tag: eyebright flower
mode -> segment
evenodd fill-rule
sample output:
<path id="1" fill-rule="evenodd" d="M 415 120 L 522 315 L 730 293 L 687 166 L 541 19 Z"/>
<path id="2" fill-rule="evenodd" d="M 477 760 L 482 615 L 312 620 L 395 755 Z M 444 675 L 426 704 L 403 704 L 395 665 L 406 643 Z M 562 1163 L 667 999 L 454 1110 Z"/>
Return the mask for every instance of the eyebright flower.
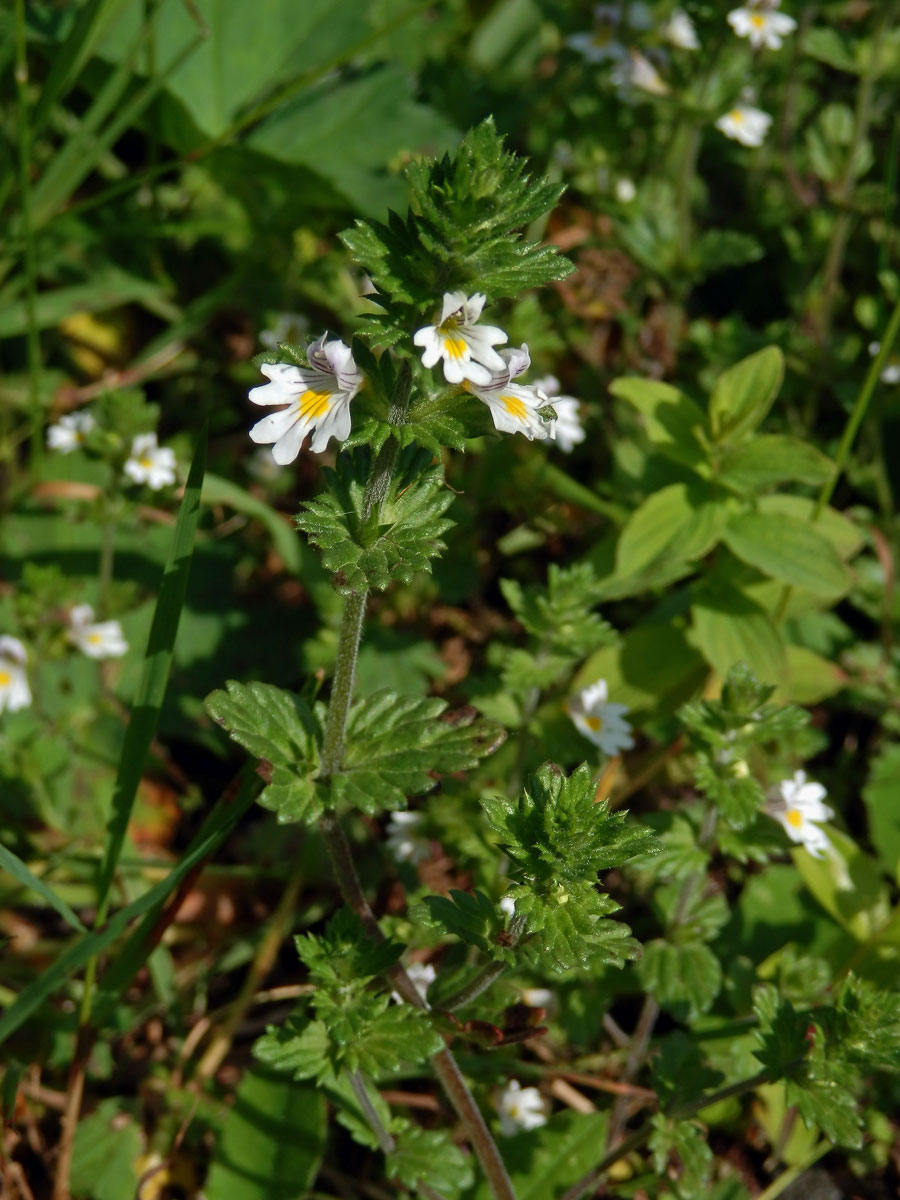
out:
<path id="1" fill-rule="evenodd" d="M 630 724 L 623 719 L 628 710 L 627 705 L 607 701 L 608 690 L 606 681 L 602 679 L 568 697 L 567 711 L 580 733 L 602 749 L 605 754 L 612 757 L 634 746 Z"/>
<path id="2" fill-rule="evenodd" d="M 794 19 L 787 15 L 769 8 L 761 8 L 755 3 L 736 8 L 726 16 L 736 36 L 749 39 L 751 46 L 758 48 L 765 46 L 775 50 L 781 47 L 783 37 L 793 32 L 796 27 Z"/>
<path id="3" fill-rule="evenodd" d="M 629 48 L 627 57 L 621 60 L 613 70 L 611 78 L 614 84 L 621 89 L 634 88 L 659 96 L 670 94 L 670 90 L 650 59 L 634 48 Z"/>
<path id="4" fill-rule="evenodd" d="M 128 644 L 124 637 L 121 625 L 116 619 L 93 623 L 94 612 L 90 605 L 82 604 L 73 608 L 70 614 L 70 627 L 67 633 L 68 640 L 89 657 L 103 659 L 122 656 L 128 651 Z"/>
<path id="5" fill-rule="evenodd" d="M 489 407 L 495 427 L 502 432 L 522 433 L 530 440 L 545 440 L 553 436 L 553 420 L 544 421 L 537 410 L 549 404 L 548 396 L 534 386 L 524 386 L 510 382 L 530 367 L 530 356 L 527 345 L 523 344 L 519 349 L 503 350 L 501 359 L 502 370 L 494 374 L 487 385 L 477 385 L 468 380 L 465 384 L 466 389 Z"/>
<path id="6" fill-rule="evenodd" d="M 428 840 L 417 833 L 423 823 L 423 817 L 419 812 L 399 811 L 391 814 L 387 827 L 385 843 L 391 855 L 396 861 L 416 864 L 429 857 L 431 852 Z"/>
<path id="7" fill-rule="evenodd" d="M 58 422 L 48 427 L 46 438 L 48 448 L 66 454 L 78 449 L 85 442 L 85 436 L 95 427 L 95 420 L 92 414 L 86 411 L 81 411 L 61 416 Z"/>
<path id="8" fill-rule="evenodd" d="M 799 843 L 814 857 L 822 858 L 830 845 L 829 837 L 816 822 L 826 821 L 834 815 L 832 810 L 823 803 L 827 793 L 822 784 L 808 780 L 804 771 L 798 770 L 791 779 L 781 781 L 778 787 L 783 805 L 774 810 L 774 815 L 792 841 Z"/>
<path id="9" fill-rule="evenodd" d="M 715 123 L 717 129 L 728 137 L 750 147 L 759 147 L 765 139 L 772 121 L 771 116 L 761 110 L 750 105 L 738 104 L 718 119 Z"/>
<path id="10" fill-rule="evenodd" d="M 559 381 L 551 374 L 538 380 L 531 386 L 548 397 L 556 413 L 551 436 L 563 453 L 570 453 L 575 446 L 585 440 L 586 434 L 581 424 L 579 401 L 574 397 L 559 394 Z"/>
<path id="11" fill-rule="evenodd" d="M 135 483 L 146 484 L 153 490 L 158 490 L 165 486 L 174 484 L 176 479 L 175 467 L 176 463 L 174 451 L 167 447 L 158 447 L 156 433 L 149 433 L 136 436 L 133 440 L 130 456 L 124 466 L 124 473 Z"/>
<path id="12" fill-rule="evenodd" d="M 677 48 L 687 50 L 699 50 L 699 43 L 694 25 L 687 13 L 680 9 L 676 9 L 672 13 L 662 32 L 666 41 Z"/>
<path id="13" fill-rule="evenodd" d="M 547 1119 L 542 1098 L 538 1089 L 534 1087 L 522 1088 L 518 1080 L 511 1080 L 505 1089 L 500 1092 L 497 1098 L 497 1109 L 500 1117 L 501 1131 L 506 1137 L 523 1130 L 530 1130 L 544 1125 Z"/>
<path id="14" fill-rule="evenodd" d="M 477 293 L 468 298 L 462 291 L 444 293 L 440 317 L 437 324 L 423 327 L 414 333 L 414 344 L 423 348 L 422 365 L 430 369 L 442 358 L 445 379 L 451 383 L 461 383 L 465 380 L 483 386 L 491 383 L 492 375 L 504 370 L 505 362 L 493 347 L 507 342 L 508 335 L 498 327 L 477 325 L 486 299 L 485 294 Z"/>
<path id="15" fill-rule="evenodd" d="M 341 340 L 326 341 L 326 332 L 307 349 L 309 368 L 283 363 L 263 363 L 259 369 L 272 382 L 250 389 L 249 398 L 254 404 L 265 406 L 287 405 L 257 422 L 250 430 L 250 439 L 259 444 L 273 444 L 272 455 L 276 464 L 285 465 L 295 460 L 307 435 L 312 434 L 310 449 L 317 453 L 324 450 L 332 436 L 341 442 L 348 437 L 351 428 L 350 403 L 365 382 L 365 378 L 356 365 L 349 347 Z"/>
<path id="16" fill-rule="evenodd" d="M 0 714 L 6 709 L 14 711 L 30 706 L 32 698 L 25 671 L 27 655 L 24 645 L 17 638 L 7 635 L 0 635 Z"/>

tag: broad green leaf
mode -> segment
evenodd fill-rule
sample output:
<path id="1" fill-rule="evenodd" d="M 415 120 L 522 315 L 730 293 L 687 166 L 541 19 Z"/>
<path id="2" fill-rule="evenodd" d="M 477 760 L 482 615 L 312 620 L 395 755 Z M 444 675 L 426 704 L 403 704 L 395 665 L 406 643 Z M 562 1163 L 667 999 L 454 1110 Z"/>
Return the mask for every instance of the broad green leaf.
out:
<path id="1" fill-rule="evenodd" d="M 267 783 L 259 798 L 260 804 L 277 813 L 279 823 L 314 820 L 323 810 L 322 798 L 314 780 L 318 767 L 318 745 L 321 735 L 317 719 L 302 698 L 277 687 L 261 683 L 242 684 L 236 681 L 227 681 L 226 691 L 215 691 L 208 696 L 205 703 L 210 716 L 227 730 L 231 738 L 261 760 Z"/>
<path id="2" fill-rule="evenodd" d="M 325 567 L 335 573 L 334 585 L 343 593 L 387 588 L 393 579 L 408 583 L 417 572 L 430 570 L 430 560 L 446 548 L 441 537 L 453 524 L 443 516 L 454 496 L 445 488 L 442 465 L 428 466 L 432 455 L 413 446 L 401 452 L 387 495 L 380 508 L 364 520 L 364 496 L 372 461 L 366 447 L 340 454 L 335 470 L 324 468 L 330 491 L 305 505 L 295 520 L 320 550 Z"/>
<path id="3" fill-rule="evenodd" d="M 890 915 L 888 892 L 873 862 L 850 837 L 829 826 L 827 830 L 831 848 L 825 856 L 817 858 L 802 850 L 795 850 L 792 855 L 797 869 L 813 896 L 834 919 L 860 942 L 869 940 L 886 925 Z"/>
<path id="4" fill-rule="evenodd" d="M 867 814 L 869 838 L 877 853 L 882 866 L 893 877 L 900 881 L 900 795 L 900 744 L 885 745 L 871 764 L 867 781 L 862 792 Z"/>
<path id="5" fill-rule="evenodd" d="M 737 442 L 753 432 L 764 420 L 781 386 L 784 373 L 784 358 L 779 347 L 770 346 L 742 360 L 722 373 L 715 385 L 709 401 L 709 420 L 715 442 Z"/>
<path id="6" fill-rule="evenodd" d="M 387 1157 L 387 1173 L 389 1178 L 398 1180 L 405 1186 L 415 1191 L 419 1181 L 426 1183 L 445 1200 L 456 1200 L 474 1181 L 472 1154 L 465 1154 L 454 1144 L 448 1131 L 438 1129 L 428 1130 L 407 1120 L 396 1120 L 390 1124 L 396 1147 Z"/>
<path id="7" fill-rule="evenodd" d="M 130 274 L 116 267 L 108 266 L 96 272 L 88 282 L 58 288 L 38 293 L 35 302 L 35 324 L 38 329 L 51 329 L 74 313 L 90 313 L 101 312 L 131 303 L 144 304 L 147 308 L 157 309 L 161 304 L 170 317 L 175 311 L 165 301 L 165 291 L 159 284 Z M 5 306 L 0 310 L 0 339 L 22 336 L 27 332 L 28 324 L 24 303 Z"/>
<path id="8" fill-rule="evenodd" d="M 0 869 L 4 869 L 24 887 L 37 894 L 73 928 L 81 932 L 86 932 L 85 926 L 67 903 L 60 897 L 40 878 L 33 873 L 26 863 L 5 846 L 0 845 Z"/>
<path id="9" fill-rule="evenodd" d="M 616 552 L 616 568 L 619 575 L 628 576 L 636 574 L 659 559 L 692 560 L 701 558 L 711 550 L 720 538 L 728 511 L 716 501 L 711 491 L 700 485 L 674 483 L 649 496 L 632 515 L 620 535 Z"/>
<path id="10" fill-rule="evenodd" d="M 448 712 L 445 700 L 405 695 L 386 690 L 353 705 L 348 722 L 345 753 L 340 772 L 331 778 L 334 802 L 347 802 L 368 813 L 406 807 L 407 796 L 425 793 L 437 785 L 435 774 L 468 770 L 501 745 L 506 735 L 497 723 L 478 717 L 473 708 Z"/>
<path id="11" fill-rule="evenodd" d="M 71 1167 L 70 1190 L 73 1200 L 121 1200 L 124 1196 L 134 1196 L 140 1180 L 139 1158 L 144 1149 L 144 1140 L 137 1122 L 126 1113 L 117 1099 L 102 1100 L 96 1111 L 79 1121 L 75 1135 Z"/>
<path id="12" fill-rule="evenodd" d="M 245 1073 L 218 1137 L 204 1191 L 207 1200 L 293 1200 L 314 1182 L 325 1148 L 327 1123 L 325 1097 L 318 1089 L 276 1076 L 257 1067 Z"/>
<path id="13" fill-rule="evenodd" d="M 737 590 L 717 581 L 715 585 L 698 588 L 692 608 L 692 639 L 709 664 L 723 677 L 738 662 L 748 663 L 759 680 L 768 683 L 780 683 L 785 676 L 786 666 L 785 647 L 779 631 L 769 614 L 753 601 Z"/>
<path id="14" fill-rule="evenodd" d="M 762 512 L 745 512 L 731 517 L 726 524 L 722 536 L 729 548 L 738 558 L 778 581 L 823 596 L 836 598 L 845 593 L 851 584 L 848 572 L 830 541 L 812 525 L 790 517 Z"/>
<path id="15" fill-rule="evenodd" d="M 805 705 L 816 704 L 839 692 L 845 685 L 847 676 L 842 669 L 822 656 L 803 646 L 788 645 L 786 649 L 787 661 L 787 677 L 777 693 L 793 703 Z"/>
<path id="16" fill-rule="evenodd" d="M 617 646 L 602 648 L 594 653 L 575 676 L 574 686 L 579 689 L 601 678 L 607 680 L 610 700 L 623 703 L 636 713 L 672 712 L 696 693 L 708 675 L 708 669 L 701 654 L 689 643 L 682 628 L 676 623 L 637 626 L 625 633 Z"/>
<path id="17" fill-rule="evenodd" d="M 865 535 L 856 524 L 832 508 L 826 506 L 811 527 L 830 542 L 842 560 L 847 561 L 857 553 L 865 541 Z M 756 505 L 758 512 L 768 515 L 786 516 L 800 522 L 810 524 L 815 502 L 806 497 L 783 494 L 760 496 Z"/>
<path id="18" fill-rule="evenodd" d="M 695 468 L 706 462 L 705 446 L 708 440 L 708 430 L 706 418 L 701 408 L 676 388 L 665 382 L 633 377 L 622 377 L 612 381 L 609 389 L 611 393 L 632 405 L 643 417 L 646 434 L 655 447 L 674 460 Z"/>
<path id="19" fill-rule="evenodd" d="M 502 1145 L 503 1157 L 512 1178 L 517 1200 L 548 1200 L 561 1195 L 564 1188 L 570 1187 L 596 1164 L 601 1155 L 599 1149 L 606 1144 L 609 1117 L 607 1112 L 579 1113 L 566 1110 L 554 1114 L 544 1127 L 522 1132 L 504 1139 Z M 482 1179 L 475 1193 L 475 1200 L 492 1200 L 493 1194 L 486 1180 Z"/>
<path id="20" fill-rule="evenodd" d="M 201 489 L 205 468 L 208 425 L 204 425 L 199 438 L 177 517 L 170 551 L 160 584 L 140 679 L 125 734 L 113 792 L 105 849 L 98 882 L 98 906 L 103 911 L 124 841 L 135 798 L 151 743 L 155 734 L 171 668 L 174 645 L 188 581 L 201 505 Z"/>
<path id="21" fill-rule="evenodd" d="M 498 937 L 506 927 L 506 918 L 497 905 L 480 891 L 471 893 L 452 888 L 447 896 L 426 896 L 421 904 L 414 907 L 410 914 L 412 918 L 457 938 L 465 944 L 473 946 L 495 957 L 512 961 L 514 956 L 498 942 Z"/>
<path id="22" fill-rule="evenodd" d="M 797 482 L 818 487 L 830 478 L 833 470 L 833 462 L 808 442 L 783 435 L 768 435 L 758 434 L 751 440 L 732 448 L 722 457 L 716 478 L 724 485 L 742 494 L 753 494 L 785 482 Z"/>
<path id="23" fill-rule="evenodd" d="M 643 956 L 635 968 L 644 987 L 660 1005 L 678 1017 L 693 1021 L 711 1007 L 720 990 L 722 982 L 722 970 L 716 955 L 708 946 L 698 942 L 674 944 L 662 938 L 646 943 Z"/>

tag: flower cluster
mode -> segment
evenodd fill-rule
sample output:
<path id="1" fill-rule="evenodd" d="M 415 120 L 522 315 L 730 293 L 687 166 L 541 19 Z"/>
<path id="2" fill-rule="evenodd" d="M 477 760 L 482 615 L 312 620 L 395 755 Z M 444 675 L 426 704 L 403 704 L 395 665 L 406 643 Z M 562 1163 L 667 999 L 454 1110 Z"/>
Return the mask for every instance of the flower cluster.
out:
<path id="1" fill-rule="evenodd" d="M 128 456 L 121 468 L 126 479 L 134 484 L 145 485 L 157 491 L 176 482 L 176 459 L 173 449 L 159 446 L 156 433 L 150 432 L 137 435 L 132 439 Z M 85 446 L 89 434 L 97 428 L 97 420 L 90 411 L 84 410 L 61 416 L 57 422 L 49 426 L 46 433 L 47 448 L 62 454 L 68 454 Z"/>
<path id="2" fill-rule="evenodd" d="M 498 350 L 509 338 L 501 328 L 479 322 L 487 298 L 482 293 L 445 292 L 436 322 L 414 331 L 413 344 L 422 350 L 421 363 L 428 370 L 440 363 L 446 383 L 460 386 L 488 407 L 496 430 L 521 434 L 530 440 L 555 440 L 566 453 L 586 438 L 580 422 L 578 400 L 566 395 L 551 403 L 549 389 L 558 390 L 559 384 L 552 376 L 529 386 L 516 381 L 532 365 L 528 346 Z M 259 369 L 271 382 L 251 389 L 249 399 L 257 405 L 279 407 L 250 428 L 250 438 L 260 444 L 271 444 L 274 461 L 282 466 L 295 460 L 308 436 L 312 452 L 324 451 L 332 437 L 341 442 L 349 436 L 351 426 L 350 403 L 365 384 L 365 377 L 355 362 L 350 348 L 341 340 L 329 340 L 326 332 L 307 349 L 308 366 L 263 362 Z"/>

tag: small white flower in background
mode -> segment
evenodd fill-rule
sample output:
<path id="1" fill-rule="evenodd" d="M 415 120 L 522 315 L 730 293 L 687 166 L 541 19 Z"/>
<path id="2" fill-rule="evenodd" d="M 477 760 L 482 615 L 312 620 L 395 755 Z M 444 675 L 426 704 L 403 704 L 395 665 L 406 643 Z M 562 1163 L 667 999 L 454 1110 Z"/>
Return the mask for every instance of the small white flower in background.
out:
<path id="1" fill-rule="evenodd" d="M 614 192 L 617 201 L 622 204 L 626 205 L 632 203 L 637 194 L 637 189 L 633 181 L 629 178 L 625 177 L 621 177 L 616 181 Z"/>
<path id="2" fill-rule="evenodd" d="M 504 895 L 499 902 L 499 907 L 508 917 L 512 917 L 515 912 L 515 902 L 511 895 Z"/>
<path id="3" fill-rule="evenodd" d="M 147 484 L 153 491 L 175 483 L 176 477 L 175 467 L 176 463 L 174 451 L 167 447 L 159 447 L 155 433 L 137 435 L 133 440 L 130 456 L 124 466 L 124 472 L 134 483 Z"/>
<path id="4" fill-rule="evenodd" d="M 385 843 L 390 854 L 396 861 L 416 864 L 428 858 L 431 852 L 429 841 L 418 832 L 423 823 L 423 816 L 419 812 L 400 811 L 392 813 L 387 825 Z"/>
<path id="5" fill-rule="evenodd" d="M 295 461 L 305 437 L 313 433 L 309 448 L 316 453 L 325 450 L 331 436 L 342 442 L 349 435 L 351 427 L 350 403 L 366 380 L 356 365 L 349 347 L 342 340 L 327 341 L 325 332 L 307 351 L 309 368 L 283 363 L 262 363 L 259 369 L 271 382 L 252 388 L 248 395 L 252 403 L 263 406 L 286 405 L 256 423 L 250 430 L 250 439 L 259 444 L 273 444 L 272 457 L 280 466 Z"/>
<path id="6" fill-rule="evenodd" d="M 624 717 L 628 710 L 627 705 L 607 701 L 608 688 L 605 680 L 601 679 L 569 697 L 566 710 L 581 734 L 601 748 L 605 754 L 612 757 L 634 746 L 631 727 Z"/>
<path id="7" fill-rule="evenodd" d="M 728 137 L 750 147 L 759 147 L 765 139 L 773 118 L 761 110 L 750 105 L 738 104 L 720 117 L 715 123 L 717 129 Z"/>
<path id="8" fill-rule="evenodd" d="M 551 436 L 563 453 L 570 453 L 575 446 L 585 440 L 586 434 L 581 424 L 579 401 L 574 397 L 559 394 L 559 381 L 551 374 L 533 382 L 533 387 L 548 397 L 557 414 Z"/>
<path id="9" fill-rule="evenodd" d="M 530 1130 L 544 1125 L 547 1120 L 541 1095 L 538 1089 L 534 1087 L 522 1088 L 518 1080 L 512 1080 L 497 1096 L 497 1109 L 500 1117 L 501 1131 L 505 1136 L 510 1136 L 524 1130 Z"/>
<path id="10" fill-rule="evenodd" d="M 543 1008 L 547 1009 L 554 1006 L 556 1000 L 556 996 L 554 992 L 545 988 L 534 987 L 521 989 L 521 1002 L 525 1005 L 529 1007 Z"/>
<path id="11" fill-rule="evenodd" d="M 792 779 L 780 781 L 778 788 L 783 806 L 779 806 L 773 814 L 782 825 L 791 840 L 801 844 L 813 857 L 822 858 L 830 846 L 829 838 L 816 822 L 826 821 L 834 815 L 832 810 L 823 803 L 827 793 L 821 784 L 808 780 L 804 771 L 798 769 Z"/>
<path id="12" fill-rule="evenodd" d="M 27 707 L 31 704 L 32 698 L 25 671 L 27 655 L 24 645 L 17 638 L 7 635 L 0 635 L 0 713 L 7 709 L 14 711 Z"/>
<path id="13" fill-rule="evenodd" d="M 900 382 L 900 358 L 892 357 L 887 362 L 881 372 L 879 377 L 882 382 L 890 385 L 894 385 Z M 868 347 L 870 355 L 874 358 L 879 353 L 881 346 L 879 341 L 873 341 Z"/>
<path id="14" fill-rule="evenodd" d="M 120 624 L 117 620 L 93 622 L 94 611 L 90 605 L 83 604 L 72 608 L 70 615 L 70 626 L 66 638 L 85 654 L 92 658 L 103 659 L 123 656 L 129 648 Z"/>
<path id="15" fill-rule="evenodd" d="M 750 4 L 735 9 L 726 16 L 728 21 L 737 37 L 748 38 L 754 48 L 766 47 L 778 50 L 782 44 L 782 38 L 795 30 L 796 24 L 793 18 L 772 8 L 762 8 L 755 4 Z"/>
<path id="16" fill-rule="evenodd" d="M 626 49 L 623 44 L 614 38 L 614 26 L 602 23 L 592 32 L 577 33 L 566 38 L 566 44 L 583 55 L 589 63 L 598 63 L 621 60 L 626 55 Z"/>
<path id="17" fill-rule="evenodd" d="M 96 422 L 91 413 L 86 411 L 81 411 L 61 416 L 58 422 L 48 427 L 46 438 L 48 448 L 66 454 L 75 451 L 84 443 L 85 437 L 94 427 Z"/>
<path id="18" fill-rule="evenodd" d="M 450 383 L 462 383 L 465 379 L 482 387 L 491 383 L 492 375 L 505 369 L 504 361 L 493 347 L 507 342 L 508 335 L 497 327 L 477 324 L 486 300 L 485 294 L 477 293 L 468 298 L 463 291 L 444 293 L 439 323 L 421 328 L 414 333 L 414 344 L 423 349 L 422 365 L 430 369 L 441 359 L 445 378 Z"/>
<path id="19" fill-rule="evenodd" d="M 530 356 L 527 345 L 523 344 L 519 349 L 503 350 L 501 359 L 502 370 L 492 376 L 487 385 L 477 385 L 470 381 L 465 382 L 466 389 L 489 407 L 495 427 L 502 432 L 521 433 L 530 440 L 545 440 L 552 437 L 554 420 L 545 421 L 537 411 L 549 403 L 548 397 L 536 387 L 515 384 L 511 382 L 530 367 Z"/>
<path id="20" fill-rule="evenodd" d="M 694 25 L 687 13 L 680 9 L 676 9 L 672 13 L 662 31 L 664 39 L 677 48 L 687 50 L 699 50 L 699 42 Z"/>
<path id="21" fill-rule="evenodd" d="M 629 48 L 627 58 L 619 62 L 613 70 L 611 77 L 614 84 L 620 88 L 635 88 L 648 93 L 660 96 L 669 94 L 670 90 L 649 58 L 634 48 Z"/>
<path id="22" fill-rule="evenodd" d="M 429 986 L 436 978 L 436 969 L 431 963 L 413 962 L 406 969 L 409 977 L 422 997 L 425 998 Z"/>
<path id="23" fill-rule="evenodd" d="M 275 349 L 279 343 L 297 344 L 306 338 L 309 331 L 309 320 L 305 315 L 296 313 L 278 313 L 271 329 L 264 329 L 260 332 L 259 340 L 262 345 L 270 349 Z"/>

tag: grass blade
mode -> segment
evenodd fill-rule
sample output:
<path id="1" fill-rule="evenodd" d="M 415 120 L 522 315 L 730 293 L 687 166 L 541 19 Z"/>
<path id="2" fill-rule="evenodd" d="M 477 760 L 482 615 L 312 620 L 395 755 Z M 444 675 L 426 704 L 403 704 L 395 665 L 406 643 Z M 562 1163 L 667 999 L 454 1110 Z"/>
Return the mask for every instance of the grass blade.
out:
<path id="1" fill-rule="evenodd" d="M 0 1018 L 0 1043 L 16 1031 L 64 981 L 117 940 L 135 918 L 145 916 L 145 921 L 127 945 L 133 945 L 138 933 L 143 946 L 146 930 L 151 929 L 168 898 L 187 875 L 206 859 L 212 856 L 250 806 L 260 783 L 251 770 L 245 774 L 242 785 L 236 796 L 227 795 L 220 800 L 209 815 L 181 860 L 166 877 L 132 903 L 116 912 L 102 928 L 81 938 L 62 953 L 54 963 L 23 990 Z"/>
<path id="2" fill-rule="evenodd" d="M 0 868 L 4 869 L 26 888 L 38 893 L 70 926 L 81 932 L 86 932 L 86 928 L 68 904 L 53 892 L 51 888 L 32 872 L 25 862 L 6 847 L 0 845 Z"/>
<path id="3" fill-rule="evenodd" d="M 171 551 L 163 574 L 144 659 L 143 669 L 126 731 L 112 798 L 112 809 L 107 829 L 107 845 L 98 883 L 98 922 L 102 922 L 108 910 L 109 891 L 123 845 L 137 790 L 151 742 L 155 733 L 171 667 L 174 645 L 185 595 L 200 510 L 202 483 L 205 471 L 207 428 L 206 424 L 201 432 L 176 522 Z"/>

